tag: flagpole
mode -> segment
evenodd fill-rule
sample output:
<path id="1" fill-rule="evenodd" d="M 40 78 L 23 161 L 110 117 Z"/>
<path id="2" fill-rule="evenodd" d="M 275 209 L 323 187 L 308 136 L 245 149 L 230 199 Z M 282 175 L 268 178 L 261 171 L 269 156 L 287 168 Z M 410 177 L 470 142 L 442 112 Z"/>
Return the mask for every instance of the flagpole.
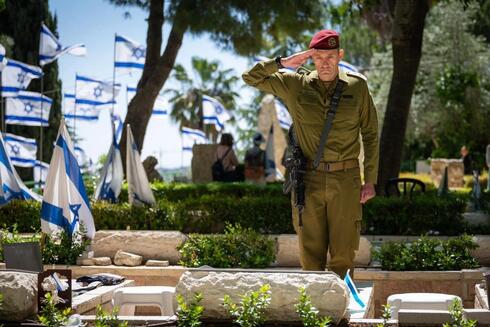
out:
<path id="1" fill-rule="evenodd" d="M 114 37 L 113 58 L 113 82 L 112 99 L 111 122 L 112 120 L 114 115 L 115 103 L 115 78 L 116 72 L 115 68 L 116 52 L 116 39 L 117 35 L 115 32 Z"/>
<path id="2" fill-rule="evenodd" d="M 77 92 L 77 83 L 78 77 L 76 73 L 75 87 L 74 98 L 74 109 L 73 126 L 73 133 L 74 138 L 73 142 L 75 145 L 77 140 L 76 133 L 76 128 L 77 110 L 77 106 L 76 102 L 77 96 L 76 98 Z"/>
<path id="3" fill-rule="evenodd" d="M 1 118 L 0 126 L 1 129 L 5 134 L 6 130 L 5 132 L 4 114 L 5 110 L 4 103 L 5 99 L 3 96 L 3 90 L 0 95 L 0 108 L 1 114 L 0 120 Z M 0 91 L 2 88 L 2 73 L 0 69 Z"/>
<path id="4" fill-rule="evenodd" d="M 44 71 L 41 77 L 41 80 L 40 85 L 41 83 L 40 89 L 41 97 L 41 101 L 40 120 L 41 118 L 39 130 L 40 146 L 40 150 L 39 159 L 42 163 L 43 159 L 43 127 L 42 123 L 43 115 L 43 104 L 44 84 Z M 42 66 L 42 70 L 44 67 L 45 66 Z"/>

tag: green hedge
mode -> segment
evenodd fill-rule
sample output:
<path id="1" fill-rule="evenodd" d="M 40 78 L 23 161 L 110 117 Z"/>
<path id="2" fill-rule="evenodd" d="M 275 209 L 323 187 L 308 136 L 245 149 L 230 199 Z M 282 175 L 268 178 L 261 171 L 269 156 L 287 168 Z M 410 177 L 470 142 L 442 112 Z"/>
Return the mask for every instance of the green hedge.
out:
<path id="1" fill-rule="evenodd" d="M 268 234 L 294 233 L 291 221 L 291 208 L 289 198 L 278 193 L 277 186 L 262 188 L 263 193 L 251 197 L 253 187 L 242 190 L 236 184 L 229 187 L 219 186 L 208 194 L 197 196 L 203 192 L 201 186 L 191 187 L 183 192 L 184 187 L 175 187 L 166 193 L 169 197 L 180 200 L 172 201 L 165 199 L 160 199 L 154 208 L 131 207 L 128 203 L 114 204 L 98 202 L 92 204 L 94 218 L 97 229 L 167 230 L 179 230 L 186 233 L 218 233 L 224 230 L 225 223 L 239 224 L 244 227 Z M 489 233 L 490 226 L 468 227 L 461 216 L 465 209 L 468 195 L 451 195 L 442 199 L 430 192 L 412 199 L 376 197 L 364 206 L 363 227 L 362 234 L 418 235 L 425 234 L 458 235 L 464 232 L 471 233 Z M 16 223 L 20 232 L 31 232 L 39 229 L 40 223 L 39 214 L 41 205 L 35 202 L 13 201 L 0 209 L 0 226 L 11 226 Z M 185 192 L 190 192 L 196 195 L 183 199 Z M 213 189 L 214 185 L 208 185 L 208 189 Z M 224 191 L 229 189 L 230 195 Z"/>

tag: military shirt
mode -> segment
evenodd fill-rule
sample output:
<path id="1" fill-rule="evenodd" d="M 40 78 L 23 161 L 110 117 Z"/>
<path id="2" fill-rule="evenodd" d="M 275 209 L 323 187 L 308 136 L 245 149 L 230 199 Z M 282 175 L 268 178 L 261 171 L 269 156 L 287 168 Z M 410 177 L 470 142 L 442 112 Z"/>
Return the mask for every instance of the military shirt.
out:
<path id="1" fill-rule="evenodd" d="M 278 96 L 284 101 L 291 115 L 300 147 L 305 155 L 310 160 L 314 160 L 320 142 L 320 138 L 330 106 L 330 100 L 333 94 L 335 83 L 330 83 L 328 87 L 320 79 L 316 70 L 306 74 L 302 74 L 294 72 L 279 72 L 275 60 L 258 62 L 254 67 L 242 75 L 243 80 L 249 85 L 257 88 L 262 91 Z M 360 150 L 360 134 L 364 147 L 364 176 L 365 182 L 375 184 L 377 179 L 379 154 L 377 113 L 365 79 L 361 74 L 340 70 L 337 78 L 345 82 L 341 98 L 324 151 L 322 161 L 327 162 L 341 161 L 358 158 Z"/>

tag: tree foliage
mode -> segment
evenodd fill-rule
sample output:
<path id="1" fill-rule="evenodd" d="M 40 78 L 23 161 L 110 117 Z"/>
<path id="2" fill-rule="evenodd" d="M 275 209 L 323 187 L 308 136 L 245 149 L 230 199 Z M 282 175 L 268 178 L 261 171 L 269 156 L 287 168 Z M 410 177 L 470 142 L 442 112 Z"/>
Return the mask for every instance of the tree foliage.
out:
<path id="1" fill-rule="evenodd" d="M 220 61 L 210 61 L 195 56 L 192 59 L 193 74 L 188 73 L 182 65 L 176 64 L 174 68 L 173 78 L 179 83 L 180 89 L 166 89 L 165 93 L 170 94 L 171 97 L 169 101 L 171 105 L 170 117 L 181 126 L 202 129 L 206 132 L 207 136 L 211 135 L 216 138 L 216 130 L 213 125 L 203 125 L 202 116 L 202 96 L 207 95 L 218 99 L 224 106 L 227 110 L 232 111 L 236 108 L 236 101 L 239 95 L 236 91 L 236 84 L 239 79 L 235 74 L 233 69 L 220 70 Z"/>
<path id="2" fill-rule="evenodd" d="M 431 157 L 459 157 L 459 148 L 464 144 L 469 146 L 475 160 L 482 166 L 485 148 L 490 136 L 490 131 L 487 127 L 490 117 L 489 74 L 486 61 L 490 54 L 488 46 L 482 37 L 477 37 L 472 33 L 475 16 L 481 9 L 475 0 L 465 4 L 457 0 L 440 2 L 430 11 L 424 33 L 423 52 L 412 101 L 403 151 L 403 162 L 402 169 L 413 169 L 413 160 Z M 381 109 L 385 107 L 391 73 L 392 58 L 391 47 L 387 51 L 375 53 L 371 62 L 371 69 L 368 75 L 377 106 Z M 458 21 L 457 27 L 453 21 Z"/>

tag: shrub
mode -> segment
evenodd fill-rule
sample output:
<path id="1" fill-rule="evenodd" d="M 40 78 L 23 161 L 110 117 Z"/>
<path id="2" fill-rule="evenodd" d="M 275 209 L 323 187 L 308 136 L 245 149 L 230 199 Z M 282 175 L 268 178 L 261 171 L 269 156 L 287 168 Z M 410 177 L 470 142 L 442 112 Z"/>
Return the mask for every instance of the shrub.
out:
<path id="1" fill-rule="evenodd" d="M 205 265 L 217 268 L 264 268 L 270 266 L 275 259 L 274 241 L 250 229 L 245 228 L 238 226 L 226 225 L 224 234 L 208 235 L 194 234 L 190 234 L 188 240 L 178 247 L 181 257 L 180 264 L 189 267 L 197 267 Z"/>
<path id="2" fill-rule="evenodd" d="M 427 194 L 416 196 L 412 199 L 391 197 L 377 197 L 371 200 L 364 206 L 363 215 L 363 234 L 402 235 L 419 235 L 432 232 L 442 235 L 458 235 L 469 229 L 462 215 L 466 207 L 466 198 L 462 196 L 451 195 L 447 197 L 438 197 L 433 193 L 427 193 Z"/>
<path id="3" fill-rule="evenodd" d="M 449 308 L 449 313 L 450 311 L 452 322 L 450 323 L 445 323 L 444 322 L 443 327 L 476 327 L 477 325 L 477 321 L 473 320 L 467 320 L 464 316 L 463 307 L 461 301 L 458 299 L 454 299 Z"/>
<path id="4" fill-rule="evenodd" d="M 202 325 L 200 319 L 205 308 L 199 303 L 202 301 L 202 294 L 197 292 L 194 296 L 192 301 L 188 305 L 181 294 L 177 294 L 176 298 L 178 303 L 177 318 L 178 316 L 177 325 L 179 327 L 197 327 Z"/>
<path id="5" fill-rule="evenodd" d="M 299 289 L 300 293 L 299 303 L 295 305 L 296 310 L 302 322 L 305 327 L 324 327 L 329 326 L 332 321 L 330 317 L 319 317 L 319 311 L 311 303 L 311 298 L 306 294 L 306 290 L 303 287 Z"/>
<path id="6" fill-rule="evenodd" d="M 227 295 L 224 296 L 224 306 L 234 318 L 234 322 L 240 326 L 245 327 L 251 327 L 260 326 L 264 321 L 264 310 L 269 306 L 271 297 L 270 286 L 267 284 L 261 287 L 258 291 L 248 292 L 243 296 L 241 301 L 238 305 L 232 302 L 231 298 Z"/>
<path id="7" fill-rule="evenodd" d="M 52 236 L 46 235 L 42 252 L 43 264 L 56 264 L 75 265 L 77 259 L 85 250 L 91 241 L 83 237 L 84 232 L 82 224 L 80 232 L 74 233 L 73 237 L 64 231 L 61 232 Z"/>
<path id="8" fill-rule="evenodd" d="M 380 261 L 383 270 L 405 271 L 426 270 L 438 271 L 445 270 L 455 270 L 475 268 L 479 267 L 478 262 L 470 255 L 470 251 L 479 246 L 473 241 L 471 236 L 464 235 L 459 237 L 445 241 L 423 237 L 410 244 L 398 242 L 390 242 L 383 244 L 379 250 L 373 250 L 374 259 Z"/>

